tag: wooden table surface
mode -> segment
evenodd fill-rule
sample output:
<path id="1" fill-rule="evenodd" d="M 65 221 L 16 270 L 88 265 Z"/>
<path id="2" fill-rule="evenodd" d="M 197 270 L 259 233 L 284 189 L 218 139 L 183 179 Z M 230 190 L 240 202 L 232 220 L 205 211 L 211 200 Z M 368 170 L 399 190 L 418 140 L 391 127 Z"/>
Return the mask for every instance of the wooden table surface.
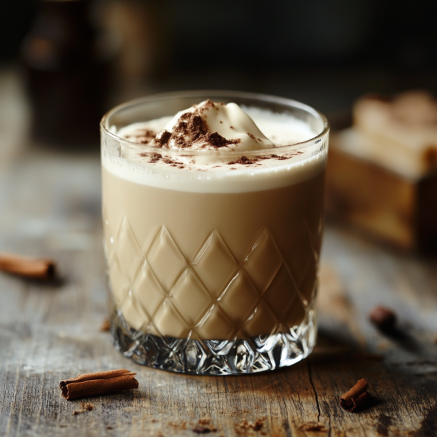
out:
<path id="1" fill-rule="evenodd" d="M 318 344 L 310 358 L 287 369 L 253 376 L 223 377 L 183 376 L 139 366 L 115 351 L 109 334 L 99 330 L 107 314 L 107 298 L 100 212 L 100 171 L 98 154 L 76 155 L 32 148 L 24 144 L 19 129 L 8 123 L 8 135 L 0 133 L 0 249 L 36 256 L 53 256 L 58 262 L 62 279 L 53 283 L 36 283 L 0 273 L 0 436 L 189 436 L 200 419 L 218 430 L 210 435 L 333 436 L 437 436 L 437 262 L 395 253 L 331 224 L 326 227 L 323 250 L 318 307 L 320 324 Z M 89 399 L 95 409 L 76 415 L 71 414 L 80 408 L 80 401 L 67 401 L 60 396 L 59 381 L 77 374 L 125 367 L 138 374 L 139 390 Z M 362 376 L 369 381 L 373 401 L 361 412 L 349 413 L 340 409 L 337 399 Z M 387 337 L 368 322 L 368 312 L 377 303 L 394 308 L 399 318 L 399 330 Z M 263 425 L 259 430 L 251 426 L 257 421 Z"/>

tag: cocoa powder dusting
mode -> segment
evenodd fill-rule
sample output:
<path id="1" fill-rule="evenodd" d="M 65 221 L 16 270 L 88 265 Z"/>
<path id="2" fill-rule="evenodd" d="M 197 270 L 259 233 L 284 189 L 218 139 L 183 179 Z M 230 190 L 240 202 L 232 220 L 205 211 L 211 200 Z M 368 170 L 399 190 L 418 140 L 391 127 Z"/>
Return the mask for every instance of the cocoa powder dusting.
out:
<path id="1" fill-rule="evenodd" d="M 228 140 L 216 132 L 210 132 L 206 134 L 204 138 L 207 144 L 211 145 L 215 148 L 219 148 L 228 146 L 231 144 L 236 144 L 241 140 Z"/>
<path id="2" fill-rule="evenodd" d="M 208 99 L 206 103 L 202 108 L 196 109 L 193 112 L 185 113 L 180 117 L 177 123 L 173 128 L 173 132 L 167 141 L 167 148 L 169 141 L 173 142 L 177 147 L 184 148 L 191 148 L 196 143 L 202 144 L 200 148 L 212 147 L 216 149 L 228 146 L 232 144 L 237 144 L 241 140 L 228 140 L 216 132 L 211 132 L 207 124 L 202 118 L 201 116 L 208 108 L 215 107 L 214 103 Z"/>
<path id="3" fill-rule="evenodd" d="M 143 157 L 148 157 L 150 158 L 148 162 L 153 164 L 159 161 L 160 161 L 171 166 L 180 168 L 181 169 L 186 167 L 184 163 L 181 162 L 168 157 L 164 157 L 160 154 L 155 153 L 151 154 L 145 153 L 141 153 L 140 156 Z"/>
<path id="4" fill-rule="evenodd" d="M 171 136 L 171 133 L 167 131 L 164 131 L 160 136 L 156 135 L 154 141 L 154 145 L 157 147 L 166 147 Z"/>
<path id="5" fill-rule="evenodd" d="M 237 160 L 228 162 L 227 164 L 230 165 L 238 164 L 245 165 L 251 165 L 256 163 L 260 159 L 256 158 L 252 159 L 245 157 L 247 156 L 242 156 Z"/>
<path id="6" fill-rule="evenodd" d="M 147 144 L 149 143 L 155 138 L 156 132 L 153 131 L 149 129 L 138 129 L 135 133 L 135 134 L 130 135 L 126 135 L 126 137 L 125 138 L 141 144 Z"/>
<path id="7" fill-rule="evenodd" d="M 160 154 L 153 154 L 149 162 L 152 163 L 154 163 L 160 160 L 161 158 L 162 160 L 162 155 Z"/>
<path id="8" fill-rule="evenodd" d="M 242 165 L 259 165 L 261 164 L 256 164 L 260 161 L 267 160 L 267 159 L 286 160 L 290 159 L 294 156 L 300 153 L 295 153 L 297 154 L 279 155 L 281 156 L 274 154 L 268 156 L 264 155 L 265 156 L 258 156 L 252 159 L 247 157 L 243 155 L 238 159 L 234 161 L 230 161 L 226 163 L 229 165 L 239 164 Z"/>
<path id="9" fill-rule="evenodd" d="M 252 134 L 248 132 L 247 131 L 248 136 L 254 140 L 257 141 L 256 137 Z"/>
<path id="10" fill-rule="evenodd" d="M 294 154 L 282 155 L 278 155 L 274 154 L 270 155 L 270 158 L 273 158 L 277 160 L 285 160 L 290 159 L 294 156 L 301 153 L 302 152 L 297 152 Z M 265 157 L 265 159 L 269 159 L 269 157 Z"/>

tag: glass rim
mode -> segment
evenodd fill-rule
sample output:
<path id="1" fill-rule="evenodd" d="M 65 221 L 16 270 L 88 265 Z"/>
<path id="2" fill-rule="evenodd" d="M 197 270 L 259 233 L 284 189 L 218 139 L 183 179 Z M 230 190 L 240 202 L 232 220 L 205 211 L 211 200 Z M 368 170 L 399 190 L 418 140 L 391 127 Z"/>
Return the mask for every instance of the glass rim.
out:
<path id="1" fill-rule="evenodd" d="M 133 149 L 138 149 L 144 152 L 151 153 L 163 153 L 171 155 L 196 156 L 203 156 L 207 154 L 216 153 L 232 156 L 256 156 L 281 152 L 285 152 L 289 148 L 298 146 L 301 148 L 311 147 L 319 143 L 321 139 L 329 133 L 330 127 L 328 120 L 324 114 L 310 106 L 293 99 L 265 94 L 240 91 L 224 90 L 194 90 L 190 91 L 182 91 L 158 93 L 130 100 L 116 106 L 104 114 L 100 122 L 100 127 L 105 134 Z M 323 123 L 323 128 L 322 132 L 307 140 L 288 145 L 280 146 L 273 148 L 254 150 L 236 150 L 232 151 L 202 150 L 170 149 L 150 146 L 125 139 L 110 131 L 108 124 L 109 119 L 118 112 L 129 107 L 149 102 L 160 100 L 170 100 L 176 98 L 181 98 L 198 97 L 204 100 L 211 96 L 222 97 L 233 98 L 232 97 L 257 100 L 269 103 L 275 103 L 305 111 L 320 119 Z"/>

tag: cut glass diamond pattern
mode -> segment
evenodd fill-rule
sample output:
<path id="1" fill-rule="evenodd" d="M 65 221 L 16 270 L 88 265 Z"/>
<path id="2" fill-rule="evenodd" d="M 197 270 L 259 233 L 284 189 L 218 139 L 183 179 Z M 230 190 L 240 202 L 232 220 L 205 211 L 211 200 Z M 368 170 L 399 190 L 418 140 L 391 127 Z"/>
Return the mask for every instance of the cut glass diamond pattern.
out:
<path id="1" fill-rule="evenodd" d="M 272 334 L 276 328 L 278 322 L 276 318 L 272 312 L 264 301 L 260 301 L 255 310 L 250 316 L 242 328 L 242 332 L 249 338 L 257 335 L 265 329 L 265 326 L 270 326 L 272 331 L 265 334 Z"/>
<path id="2" fill-rule="evenodd" d="M 117 259 L 120 265 L 120 267 L 125 277 L 131 282 L 135 276 L 135 274 L 141 265 L 144 259 L 144 257 L 132 230 L 126 218 L 125 218 L 122 223 L 120 231 L 118 235 L 115 250 Z"/>
<path id="3" fill-rule="evenodd" d="M 125 298 L 128 293 L 129 289 L 129 284 L 128 277 L 124 276 L 117 259 L 114 259 L 109 269 L 109 276 L 113 297 L 116 305 L 119 307 L 122 305 Z"/>
<path id="4" fill-rule="evenodd" d="M 282 257 L 279 250 L 270 234 L 268 230 L 264 229 L 252 248 L 244 263 L 244 267 L 252 280 L 260 292 L 263 293 L 276 275 L 282 263 Z"/>
<path id="5" fill-rule="evenodd" d="M 263 372 L 294 364 L 303 359 L 311 353 L 316 341 L 316 327 L 313 314 L 309 314 L 305 326 L 299 329 L 300 335 L 296 337 L 286 333 L 280 333 L 268 336 L 260 336 L 245 340 L 221 341 L 182 339 L 175 339 L 172 343 L 171 338 L 148 333 L 138 337 L 136 332 L 125 322 L 121 311 L 115 311 L 111 320 L 111 330 L 115 347 L 127 357 L 140 364 L 159 369 L 180 373 L 211 375 L 226 375 Z"/>
<path id="6" fill-rule="evenodd" d="M 224 312 L 232 321 L 234 325 L 238 326 L 242 325 L 253 311 L 259 299 L 258 292 L 252 284 L 244 270 L 240 268 L 240 270 L 231 281 L 219 300 L 220 307 Z"/>
<path id="7" fill-rule="evenodd" d="M 147 329 L 147 326 L 149 322 L 148 318 L 135 298 L 130 291 L 124 300 L 121 310 L 128 325 L 137 330 L 142 330 L 143 327 Z"/>
<path id="8" fill-rule="evenodd" d="M 148 261 L 154 272 L 164 289 L 168 292 L 185 267 L 186 267 L 186 263 L 185 259 L 168 230 L 163 226 L 152 244 L 147 257 Z"/>
<path id="9" fill-rule="evenodd" d="M 112 318 L 112 329 L 115 345 L 124 355 L 141 364 L 176 372 L 203 374 L 255 373 L 290 365 L 306 357 L 311 351 L 316 339 L 315 313 L 302 295 L 277 245 L 267 228 L 261 232 L 240 266 L 226 243 L 216 230 L 210 234 L 190 265 L 187 261 L 189 254 L 184 255 L 167 228 L 163 225 L 144 256 L 128 221 L 124 219 L 110 250 L 106 250 L 111 288 L 116 308 Z M 313 263 L 317 264 L 310 238 L 306 236 Z M 310 292 L 315 296 L 317 283 Z M 111 231 L 107 222 L 106 231 Z"/>
<path id="10" fill-rule="evenodd" d="M 285 314 L 285 316 L 283 320 L 286 325 L 290 327 L 296 326 L 300 324 L 306 315 L 305 302 L 300 299 L 298 294 L 290 306 L 288 310 Z"/>
<path id="11" fill-rule="evenodd" d="M 182 338 L 187 338 L 189 335 L 191 330 L 189 326 L 181 316 L 172 303 L 168 297 L 159 308 L 155 314 L 154 319 L 154 323 L 159 333 L 165 332 L 170 329 L 174 334 L 175 337 Z"/>
<path id="12" fill-rule="evenodd" d="M 132 286 L 131 290 L 137 301 L 141 306 L 146 314 L 148 314 L 151 319 L 166 297 L 166 295 L 150 267 L 147 261 L 144 261 L 143 265 L 137 276 Z"/>
<path id="13" fill-rule="evenodd" d="M 232 369 L 235 369 L 239 373 L 248 373 L 248 369 L 252 368 L 255 358 L 255 354 L 252 348 L 247 341 L 242 341 L 234 345 L 232 352 L 229 357 L 229 363 Z"/>
<path id="14" fill-rule="evenodd" d="M 283 264 L 264 295 L 263 298 L 279 322 L 283 319 L 292 303 L 297 297 L 298 292 L 289 271 L 284 264 Z"/>
<path id="15" fill-rule="evenodd" d="M 213 304 L 212 299 L 199 279 L 191 269 L 186 269 L 179 279 L 173 287 L 171 293 L 171 299 L 181 315 L 188 324 L 193 327 L 203 318 L 207 311 Z M 191 297 L 196 295 L 195 300 Z"/>
<path id="16" fill-rule="evenodd" d="M 199 368 L 203 368 L 205 362 L 207 358 L 208 354 L 203 348 L 201 343 L 197 341 L 190 341 L 187 345 L 185 350 L 186 356 L 186 367 L 191 371 L 195 372 Z"/>
<path id="17" fill-rule="evenodd" d="M 238 269 L 238 264 L 224 241 L 217 231 L 213 231 L 207 239 L 192 263 L 193 268 L 205 286 L 214 297 L 218 298 L 226 287 L 229 282 Z"/>
<path id="18" fill-rule="evenodd" d="M 235 327 L 233 323 L 224 313 L 218 305 L 214 305 L 205 315 L 196 327 L 196 331 L 200 338 L 212 338 L 216 337 L 221 338 L 233 338 L 235 331 Z"/>
<path id="19" fill-rule="evenodd" d="M 313 239 L 310 228 L 306 220 L 302 222 L 301 230 L 298 234 L 300 240 L 295 244 L 298 244 L 300 248 L 299 254 L 291 253 L 287 259 L 287 266 L 292 273 L 296 273 L 297 280 L 296 284 L 302 298 L 310 301 L 312 296 L 314 296 L 314 279 L 317 275 L 318 263 L 318 257 L 317 250 L 314 248 Z M 319 233 L 318 229 L 314 232 Z"/>

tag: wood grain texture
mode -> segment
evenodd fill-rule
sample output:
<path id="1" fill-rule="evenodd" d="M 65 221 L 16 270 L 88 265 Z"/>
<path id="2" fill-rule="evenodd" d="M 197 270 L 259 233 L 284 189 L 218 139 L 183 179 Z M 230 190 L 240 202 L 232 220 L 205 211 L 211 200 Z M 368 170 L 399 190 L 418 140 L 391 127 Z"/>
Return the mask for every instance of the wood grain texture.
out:
<path id="1" fill-rule="evenodd" d="M 136 365 L 113 349 L 109 333 L 100 332 L 101 323 L 107 316 L 106 284 L 100 218 L 100 173 L 98 156 L 77 156 L 31 149 L 17 149 L 16 156 L 0 171 L 0 249 L 36 256 L 50 256 L 58 261 L 62 279 L 49 283 L 38 283 L 0 273 L 0 436 L 194 436 L 193 429 L 200 419 L 209 420 L 217 436 L 249 435 L 294 436 L 394 436 L 429 437 L 437 435 L 437 315 L 437 261 L 410 257 L 385 250 L 338 227 L 328 226 L 325 234 L 320 281 L 318 346 L 309 358 L 291 368 L 261 375 L 230 377 L 201 377 L 177 375 Z M 95 409 L 74 416 L 73 411 L 81 409 L 80 401 L 67 401 L 60 396 L 59 381 L 79 374 L 125 367 L 137 373 L 139 390 L 89 399 Z M 374 399 L 367 408 L 357 413 L 347 413 L 340 408 L 338 400 L 359 378 L 367 378 Z M 388 336 L 377 331 L 367 320 L 369 309 L 378 304 L 394 308 L 399 318 L 398 330 Z M 259 419 L 264 420 L 260 430 L 247 426 Z"/>

